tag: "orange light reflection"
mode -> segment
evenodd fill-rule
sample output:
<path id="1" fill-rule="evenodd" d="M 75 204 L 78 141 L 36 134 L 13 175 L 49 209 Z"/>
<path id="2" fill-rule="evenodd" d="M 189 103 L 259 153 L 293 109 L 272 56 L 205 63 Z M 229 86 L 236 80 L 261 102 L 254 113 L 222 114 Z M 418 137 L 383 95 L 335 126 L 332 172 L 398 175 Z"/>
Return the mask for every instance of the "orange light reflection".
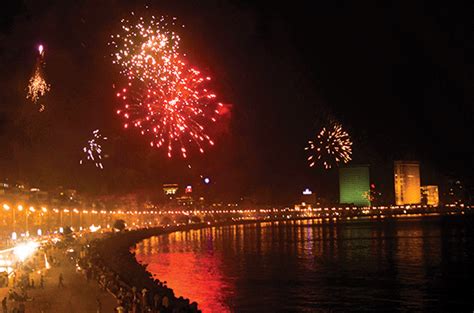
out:
<path id="1" fill-rule="evenodd" d="M 159 240 L 152 243 L 155 254 L 147 253 L 152 251 L 143 248 L 147 243 L 143 242 L 138 245 L 136 252 L 136 258 L 138 262 L 148 264 L 146 269 L 162 282 L 166 281 L 168 287 L 172 288 L 177 297 L 182 296 L 198 303 L 198 308 L 204 312 L 231 312 L 229 305 L 225 304 L 225 299 L 232 298 L 233 291 L 233 287 L 224 281 L 221 271 L 221 258 L 218 253 L 183 252 L 183 247 L 175 249 L 174 247 L 170 252 L 161 251 L 157 252 L 154 248 L 158 247 L 162 247 L 163 242 Z"/>

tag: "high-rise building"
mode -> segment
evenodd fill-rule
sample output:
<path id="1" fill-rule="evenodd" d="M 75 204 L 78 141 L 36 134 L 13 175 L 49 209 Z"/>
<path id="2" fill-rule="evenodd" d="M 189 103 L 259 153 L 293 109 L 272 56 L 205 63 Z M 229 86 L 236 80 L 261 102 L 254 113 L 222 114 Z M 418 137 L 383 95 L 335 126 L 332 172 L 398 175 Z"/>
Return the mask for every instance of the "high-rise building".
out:
<path id="1" fill-rule="evenodd" d="M 178 184 L 163 184 L 163 190 L 164 194 L 168 196 L 172 196 L 175 195 L 178 189 Z"/>
<path id="2" fill-rule="evenodd" d="M 355 166 L 343 167 L 339 168 L 339 179 L 340 199 L 340 203 L 348 204 L 352 204 L 360 206 L 370 206 L 369 196 L 370 192 L 369 179 L 369 165 L 357 165 Z"/>
<path id="3" fill-rule="evenodd" d="M 425 186 L 421 186 L 421 194 L 423 202 L 428 205 L 437 206 L 439 205 L 439 199 L 438 186 L 434 185 L 429 185 Z"/>
<path id="4" fill-rule="evenodd" d="M 420 179 L 420 166 L 419 162 L 415 161 L 394 161 L 394 177 L 395 197 L 396 205 L 416 204 L 420 204 L 421 200 Z"/>

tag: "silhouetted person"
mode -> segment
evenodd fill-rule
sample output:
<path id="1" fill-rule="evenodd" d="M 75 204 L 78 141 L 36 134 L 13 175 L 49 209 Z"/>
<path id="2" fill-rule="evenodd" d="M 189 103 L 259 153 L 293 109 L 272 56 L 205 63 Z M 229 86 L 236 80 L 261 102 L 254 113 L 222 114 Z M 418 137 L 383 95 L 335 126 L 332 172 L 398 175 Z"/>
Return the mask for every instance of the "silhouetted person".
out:
<path id="1" fill-rule="evenodd" d="M 102 304 L 99 298 L 96 299 L 97 305 L 97 313 L 101 313 L 102 311 Z"/>
<path id="2" fill-rule="evenodd" d="M 160 304 L 160 295 L 159 297 L 158 293 L 155 293 L 153 297 L 153 306 L 155 310 L 158 310 L 160 306 L 161 302 Z"/>
<path id="3" fill-rule="evenodd" d="M 63 280 L 63 276 L 61 272 L 59 275 L 58 283 L 58 287 L 64 287 Z"/>
<path id="4" fill-rule="evenodd" d="M 2 301 L 2 309 L 3 313 L 8 313 L 7 301 L 7 297 L 4 297 Z"/>
<path id="5" fill-rule="evenodd" d="M 162 306 L 165 310 L 166 311 L 168 310 L 169 304 L 169 299 L 165 294 L 164 297 L 162 299 Z"/>

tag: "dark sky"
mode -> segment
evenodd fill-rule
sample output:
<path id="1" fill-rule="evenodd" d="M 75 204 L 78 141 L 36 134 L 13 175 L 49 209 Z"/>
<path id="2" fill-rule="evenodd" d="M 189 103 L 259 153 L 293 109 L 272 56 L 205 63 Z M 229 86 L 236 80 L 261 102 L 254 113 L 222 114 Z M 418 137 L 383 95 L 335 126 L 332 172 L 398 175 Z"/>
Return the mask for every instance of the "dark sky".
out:
<path id="1" fill-rule="evenodd" d="M 278 201 L 287 201 L 308 186 L 320 194 L 337 190 L 336 172 L 308 168 L 304 146 L 328 120 L 340 121 L 352 136 L 354 143 L 354 163 L 371 163 L 372 179 L 389 189 L 393 159 L 416 159 L 422 162 L 422 183 L 440 183 L 447 175 L 470 181 L 472 177 L 473 158 L 471 153 L 474 91 L 473 66 L 474 44 L 473 6 L 472 2 L 450 1 L 440 6 L 430 1 L 377 2 L 301 1 L 273 4 L 251 1 L 155 1 L 131 4 L 127 1 L 112 0 L 98 1 L 32 1 L 17 1 L 8 9 L 2 9 L 0 28 L 0 176 L 48 187 L 62 185 L 93 193 L 117 193 L 138 191 L 159 192 L 162 182 L 173 182 L 198 184 L 200 175 L 211 176 L 213 189 L 224 199 L 258 195 Z M 182 46 L 191 61 L 213 77 L 213 86 L 222 102 L 232 104 L 232 115 L 223 121 L 215 146 L 204 155 L 192 155 L 186 162 L 179 158 L 168 160 L 164 151 L 149 148 L 146 139 L 132 130 L 123 130 L 115 110 L 119 107 L 112 86 L 122 80 L 110 57 L 111 50 L 106 44 L 110 35 L 118 31 L 120 19 L 132 11 L 145 13 L 144 4 L 149 4 L 148 14 L 177 16 L 186 27 L 181 31 Z M 44 100 L 47 108 L 42 114 L 25 97 L 25 89 L 35 62 L 36 47 L 40 42 L 46 46 L 46 75 L 53 88 Z M 105 170 L 101 171 L 91 166 L 80 166 L 81 148 L 96 127 L 109 137 L 106 147 Z"/>

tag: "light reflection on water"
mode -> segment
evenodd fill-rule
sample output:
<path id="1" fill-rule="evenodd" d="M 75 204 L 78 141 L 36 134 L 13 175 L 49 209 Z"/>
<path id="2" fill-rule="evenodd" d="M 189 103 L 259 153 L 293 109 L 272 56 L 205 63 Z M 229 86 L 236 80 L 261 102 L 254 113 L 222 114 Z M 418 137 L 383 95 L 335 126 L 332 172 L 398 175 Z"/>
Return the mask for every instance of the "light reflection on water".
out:
<path id="1" fill-rule="evenodd" d="M 137 259 L 148 265 L 147 269 L 174 290 L 176 295 L 181 295 L 197 302 L 204 312 L 265 312 L 288 311 L 312 312 L 325 311 L 339 312 L 359 310 L 417 311 L 424 310 L 459 311 L 471 307 L 472 287 L 460 288 L 464 282 L 472 286 L 474 255 L 473 224 L 471 219 L 454 217 L 374 222 L 353 222 L 342 224 L 322 224 L 318 221 L 294 221 L 231 226 L 174 233 L 145 240 L 136 247 Z"/>

